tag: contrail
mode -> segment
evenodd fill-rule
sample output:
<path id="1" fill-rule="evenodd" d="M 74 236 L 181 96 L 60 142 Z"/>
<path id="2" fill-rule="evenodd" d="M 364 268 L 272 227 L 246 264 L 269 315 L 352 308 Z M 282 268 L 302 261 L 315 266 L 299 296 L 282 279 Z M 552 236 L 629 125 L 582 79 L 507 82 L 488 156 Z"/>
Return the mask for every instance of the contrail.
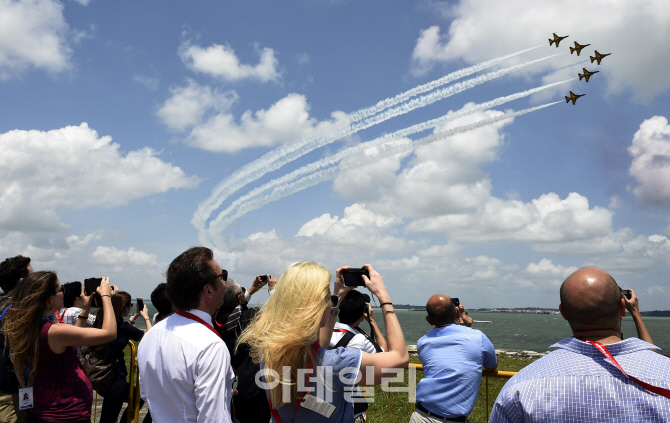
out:
<path id="1" fill-rule="evenodd" d="M 578 65 L 588 62 L 588 58 L 587 60 L 580 61 L 570 65 L 555 69 L 554 69 L 550 72 L 554 72 L 572 67 Z"/>
<path id="2" fill-rule="evenodd" d="M 328 132 L 326 136 L 319 136 L 315 138 L 310 138 L 281 146 L 237 170 L 214 188 L 210 197 L 200 203 L 193 217 L 191 222 L 202 234 L 209 216 L 232 194 L 247 184 L 261 177 L 267 173 L 273 171 L 313 150 L 346 136 L 399 115 L 427 105 L 460 92 L 527 66 L 564 54 L 558 53 L 473 78 L 407 102 L 363 121 L 354 126 L 350 125 L 336 124 L 336 128 Z M 201 242 L 206 243 L 206 239 L 200 238 Z"/>
<path id="3" fill-rule="evenodd" d="M 333 178 L 341 172 L 361 167 L 363 165 L 368 165 L 397 154 L 401 154 L 410 151 L 419 146 L 425 145 L 462 133 L 474 130 L 478 128 L 539 110 L 563 102 L 558 101 L 531 108 L 478 121 L 471 124 L 464 125 L 436 134 L 429 135 L 414 142 L 392 148 L 374 156 L 367 156 L 360 160 L 350 162 L 343 166 L 334 166 L 302 178 L 290 184 L 277 187 L 269 194 L 240 206 L 235 214 L 210 225 L 209 232 L 210 237 L 215 240 L 220 238 L 220 233 L 231 223 L 240 217 L 269 203 Z"/>
<path id="4" fill-rule="evenodd" d="M 349 114 L 351 121 L 354 122 L 380 112 L 385 109 L 405 101 L 414 96 L 426 92 L 453 81 L 496 65 L 508 59 L 544 46 L 540 45 L 487 61 L 456 71 L 441 78 L 416 87 L 394 97 L 383 100 L 379 102 L 374 106 L 363 109 Z"/>
<path id="5" fill-rule="evenodd" d="M 412 134 L 436 127 L 447 122 L 455 120 L 467 115 L 501 105 L 520 98 L 532 95 L 536 93 L 576 79 L 576 77 L 566 80 L 542 86 L 499 98 L 472 106 L 447 115 L 408 127 L 367 142 L 343 150 L 333 155 L 304 166 L 279 178 L 274 179 L 262 186 L 254 189 L 245 195 L 235 200 L 231 205 L 221 212 L 210 226 L 216 226 L 239 207 L 243 207 L 244 203 L 262 195 L 275 187 L 286 184 L 293 180 L 321 169 L 334 165 L 343 159 L 350 156 L 363 153 L 366 149 L 391 142 L 396 139 L 405 137 Z"/>

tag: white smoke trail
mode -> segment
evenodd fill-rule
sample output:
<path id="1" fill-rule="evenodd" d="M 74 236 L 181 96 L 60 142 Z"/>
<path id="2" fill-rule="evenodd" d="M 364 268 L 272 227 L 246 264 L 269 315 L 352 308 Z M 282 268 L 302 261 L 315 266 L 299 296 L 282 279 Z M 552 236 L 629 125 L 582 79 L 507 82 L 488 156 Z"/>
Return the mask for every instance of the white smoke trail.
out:
<path id="1" fill-rule="evenodd" d="M 566 80 L 531 89 L 482 103 L 418 124 L 402 129 L 370 141 L 362 143 L 310 164 L 304 166 L 279 178 L 274 179 L 262 186 L 254 189 L 245 195 L 238 198 L 228 207 L 219 214 L 215 220 L 209 226 L 216 227 L 239 207 L 243 207 L 244 203 L 262 195 L 278 186 L 286 184 L 293 180 L 321 169 L 332 166 L 347 157 L 358 154 L 362 154 L 366 149 L 393 142 L 393 140 L 436 127 L 447 122 L 455 120 L 476 112 L 499 106 L 508 102 L 534 94 L 561 84 L 575 80 L 576 78 Z"/>
<path id="2" fill-rule="evenodd" d="M 540 45 L 487 61 L 456 71 L 449 74 L 441 78 L 416 87 L 394 97 L 383 100 L 379 102 L 374 106 L 363 109 L 349 114 L 350 121 L 354 122 L 380 112 L 385 109 L 405 101 L 412 97 L 431 90 L 448 83 L 461 78 L 496 65 L 508 59 L 544 46 Z"/>
<path id="3" fill-rule="evenodd" d="M 349 162 L 343 166 L 333 166 L 321 171 L 315 172 L 292 183 L 277 187 L 268 195 L 246 203 L 240 206 L 235 214 L 210 225 L 209 230 L 210 237 L 215 240 L 220 240 L 220 233 L 233 222 L 240 217 L 267 204 L 335 177 L 338 173 L 374 163 L 388 157 L 410 151 L 419 146 L 425 145 L 462 133 L 474 130 L 478 128 L 539 110 L 563 102 L 558 101 L 527 109 L 482 120 L 450 129 L 441 133 L 429 135 L 414 142 L 392 147 L 377 155 L 364 157 L 359 160 Z"/>
<path id="4" fill-rule="evenodd" d="M 407 102 L 363 121 L 353 126 L 338 125 L 324 136 L 311 137 L 297 142 L 281 146 L 237 170 L 214 188 L 210 197 L 200 203 L 190 222 L 200 231 L 200 240 L 204 245 L 208 241 L 204 232 L 207 220 L 211 214 L 215 210 L 232 194 L 247 184 L 261 177 L 267 173 L 273 171 L 315 149 L 356 132 L 397 116 L 432 103 L 522 68 L 560 55 L 565 53 L 558 53 L 473 78 Z"/>

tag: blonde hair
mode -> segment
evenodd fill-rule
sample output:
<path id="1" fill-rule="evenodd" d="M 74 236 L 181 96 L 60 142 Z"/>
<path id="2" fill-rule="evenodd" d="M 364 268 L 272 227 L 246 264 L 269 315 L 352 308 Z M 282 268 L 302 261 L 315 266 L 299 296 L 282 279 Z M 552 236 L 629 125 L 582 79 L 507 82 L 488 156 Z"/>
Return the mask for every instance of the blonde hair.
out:
<path id="1" fill-rule="evenodd" d="M 330 301 L 330 271 L 311 261 L 305 261 L 292 264 L 283 272 L 277 284 L 275 292 L 261 309 L 254 320 L 238 338 L 237 345 L 248 344 L 250 348 L 250 355 L 256 363 L 263 362 L 266 383 L 274 383 L 273 373 L 283 375 L 282 369 L 286 366 L 291 368 L 291 380 L 279 380 L 279 384 L 270 391 L 270 398 L 275 409 L 286 404 L 282 402 L 282 386 L 287 384 L 291 386 L 291 398 L 298 399 L 297 384 L 297 369 L 306 368 L 311 359 L 311 345 L 317 340 L 322 316 Z"/>

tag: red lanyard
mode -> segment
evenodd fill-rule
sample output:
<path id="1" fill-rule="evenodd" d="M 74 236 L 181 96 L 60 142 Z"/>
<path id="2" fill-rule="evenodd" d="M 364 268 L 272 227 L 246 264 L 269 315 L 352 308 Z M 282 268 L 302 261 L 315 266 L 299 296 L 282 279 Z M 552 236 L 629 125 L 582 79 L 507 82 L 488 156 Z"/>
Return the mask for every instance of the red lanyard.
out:
<path id="1" fill-rule="evenodd" d="M 337 332 L 344 333 L 349 332 L 348 330 L 344 329 L 334 329 L 333 332 Z"/>
<path id="2" fill-rule="evenodd" d="M 277 423 L 283 423 L 283 422 L 277 410 L 273 406 L 270 395 L 268 395 L 269 406 L 274 420 Z M 314 344 L 312 348 L 312 357 L 309 357 L 315 361 L 318 350 L 320 346 L 320 342 L 318 339 Z M 293 423 L 294 420 L 302 400 L 306 394 L 305 391 L 297 402 L 293 417 L 290 423 Z M 312 360 L 308 364 L 308 370 L 312 368 Z M 309 381 L 306 375 L 306 386 L 309 386 Z"/>
<path id="3" fill-rule="evenodd" d="M 222 339 L 221 335 L 215 330 L 213 326 L 194 314 L 180 310 L 177 310 L 176 313 L 181 316 L 195 321 L 202 324 L 214 333 L 221 339 Z M 236 387 L 237 377 L 235 368 L 231 364 L 231 368 L 235 377 L 233 384 L 234 385 L 232 389 L 235 390 Z M 235 419 L 235 412 L 233 400 L 231 397 L 231 408 L 232 412 L 231 413 L 233 422 Z"/>
<path id="4" fill-rule="evenodd" d="M 641 386 L 651 392 L 662 396 L 670 399 L 670 389 L 667 389 L 651 385 L 632 376 L 628 375 L 618 363 L 608 350 L 603 344 L 594 341 L 582 340 L 583 341 L 590 344 L 594 346 L 622 372 L 626 376 L 630 379 L 634 381 Z"/>
<path id="5" fill-rule="evenodd" d="M 191 313 L 180 310 L 175 311 L 179 315 L 195 321 L 202 324 L 208 328 L 210 330 L 217 335 L 217 337 L 221 338 L 221 335 L 214 329 L 212 325 L 208 323 L 199 317 Z"/>
<path id="6" fill-rule="evenodd" d="M 64 308 L 62 312 L 60 316 L 59 317 L 58 311 L 56 314 L 57 320 L 59 323 L 63 323 L 64 318 L 64 314 L 68 309 L 69 308 Z"/>

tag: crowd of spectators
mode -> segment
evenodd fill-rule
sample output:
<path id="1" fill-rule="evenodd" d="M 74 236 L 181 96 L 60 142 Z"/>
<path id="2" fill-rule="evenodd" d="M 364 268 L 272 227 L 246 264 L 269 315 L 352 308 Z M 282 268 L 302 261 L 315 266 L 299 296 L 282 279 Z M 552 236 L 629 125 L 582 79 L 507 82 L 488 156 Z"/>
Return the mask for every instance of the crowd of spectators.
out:
<path id="1" fill-rule="evenodd" d="M 367 389 L 394 377 L 409 365 L 409 356 L 404 335 L 382 277 L 369 263 L 363 266 L 362 286 L 357 289 L 344 283 L 348 265 L 337 269 L 334 279 L 328 270 L 310 260 L 289 265 L 278 279 L 268 274 L 258 274 L 247 289 L 227 275 L 207 247 L 192 247 L 175 258 L 166 271 L 166 281 L 153 290 L 150 301 L 157 311 L 152 317 L 146 305 L 135 307 L 135 314 L 126 321 L 133 308 L 132 296 L 102 277 L 95 292 L 87 292 L 82 282 L 61 283 L 53 271 L 33 271 L 30 258 L 15 256 L 0 263 L 0 353 L 0 422 L 91 422 L 92 383 L 82 363 L 91 357 L 111 363 L 113 375 L 97 391 L 103 398 L 99 422 L 115 422 L 130 393 L 124 349 L 130 340 L 139 342 L 137 361 L 140 380 L 140 407 L 146 400 L 149 410 L 143 422 L 366 422 Z M 560 311 L 574 335 L 551 346 L 557 349 L 524 368 L 505 384 L 493 407 L 490 422 L 617 421 L 670 421 L 670 358 L 659 354 L 642 320 L 635 290 L 623 291 L 605 270 L 587 266 L 571 274 L 560 288 Z M 418 341 L 417 350 L 424 374 L 416 388 L 416 404 L 410 423 L 468 422 L 479 393 L 482 370 L 495 370 L 499 364 L 492 342 L 480 331 L 472 328 L 473 321 L 459 299 L 436 293 L 426 301 L 426 321 L 432 328 Z M 620 320 L 629 311 L 638 331 L 638 338 L 623 339 Z M 248 307 L 252 295 L 267 287 L 270 295 L 263 307 Z M 370 295 L 377 297 L 385 334 L 379 329 Z M 134 327 L 139 318 L 145 320 L 146 330 Z M 366 320 L 370 334 L 359 326 Z"/>

